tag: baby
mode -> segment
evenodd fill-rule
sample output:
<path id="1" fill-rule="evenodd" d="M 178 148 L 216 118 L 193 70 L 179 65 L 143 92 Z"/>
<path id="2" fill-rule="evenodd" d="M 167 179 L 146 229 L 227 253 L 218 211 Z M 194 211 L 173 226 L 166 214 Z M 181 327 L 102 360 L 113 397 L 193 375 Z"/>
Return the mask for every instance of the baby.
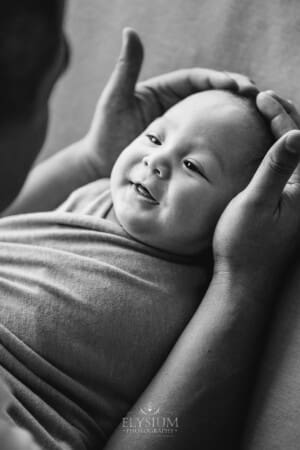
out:
<path id="1" fill-rule="evenodd" d="M 229 200 L 245 187 L 259 161 L 270 146 L 273 139 L 263 119 L 254 108 L 250 99 L 242 98 L 225 91 L 208 91 L 193 95 L 168 111 L 148 127 L 145 132 L 122 152 L 113 169 L 111 177 L 111 191 L 113 207 L 108 217 L 115 219 L 130 236 L 148 245 L 182 255 L 192 255 L 199 254 L 210 245 L 213 232 L 217 221 Z"/>
<path id="2" fill-rule="evenodd" d="M 266 124 L 250 100 L 225 91 L 207 91 L 190 97 L 175 106 L 154 122 L 122 152 L 115 164 L 110 179 L 99 180 L 74 192 L 56 211 L 16 216 L 0 220 L 0 291 L 1 295 L 0 328 L 0 373 L 14 393 L 14 400 L 8 412 L 9 420 L 30 430 L 41 447 L 46 450 L 59 450 L 62 440 L 74 450 L 99 448 L 148 384 L 164 360 L 198 305 L 209 283 L 211 245 L 214 228 L 220 215 L 231 198 L 246 186 L 259 162 L 272 143 L 272 137 Z"/>

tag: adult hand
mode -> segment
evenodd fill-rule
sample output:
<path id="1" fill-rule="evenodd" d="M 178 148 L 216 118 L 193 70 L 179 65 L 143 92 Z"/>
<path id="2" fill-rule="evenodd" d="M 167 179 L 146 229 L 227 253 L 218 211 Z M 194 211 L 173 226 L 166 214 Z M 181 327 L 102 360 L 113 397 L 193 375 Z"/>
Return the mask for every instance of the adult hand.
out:
<path id="1" fill-rule="evenodd" d="M 280 138 L 284 134 L 290 130 L 300 128 L 300 116 L 296 108 L 291 100 L 287 100 L 277 94 L 273 91 L 268 91 L 260 92 L 257 96 L 256 102 L 258 108 L 261 112 L 269 121 L 273 132 L 276 138 Z"/>
<path id="2" fill-rule="evenodd" d="M 270 123 L 273 133 L 276 138 L 279 138 L 291 129 L 300 129 L 300 116 L 296 108 L 291 100 L 286 100 L 273 91 L 266 91 L 260 93 L 257 97 L 257 105 L 262 114 L 267 118 Z M 300 167 L 298 165 L 287 183 L 292 183 L 300 181 Z"/>
<path id="3" fill-rule="evenodd" d="M 213 70 L 197 68 L 179 70 L 159 76 L 137 84 L 143 60 L 143 47 L 140 39 L 136 32 L 131 29 L 124 29 L 123 34 L 123 41 L 120 56 L 113 72 L 98 102 L 90 130 L 85 138 L 85 147 L 92 165 L 98 172 L 100 176 L 109 176 L 112 166 L 122 150 L 137 136 L 142 132 L 147 125 L 157 117 L 161 116 L 166 110 L 187 96 L 199 91 L 215 88 L 237 90 L 250 94 L 257 93 L 257 89 L 247 77 L 239 74 L 221 72 Z"/>
<path id="4" fill-rule="evenodd" d="M 215 269 L 216 273 L 231 276 L 243 283 L 247 283 L 264 293 L 276 286 L 276 282 L 280 281 L 279 277 L 292 253 L 297 247 L 300 240 L 300 181 L 299 177 L 290 178 L 298 165 L 300 154 L 300 131 L 293 130 L 282 136 L 269 150 L 248 186 L 230 202 L 220 219 L 216 229 L 214 239 Z"/>

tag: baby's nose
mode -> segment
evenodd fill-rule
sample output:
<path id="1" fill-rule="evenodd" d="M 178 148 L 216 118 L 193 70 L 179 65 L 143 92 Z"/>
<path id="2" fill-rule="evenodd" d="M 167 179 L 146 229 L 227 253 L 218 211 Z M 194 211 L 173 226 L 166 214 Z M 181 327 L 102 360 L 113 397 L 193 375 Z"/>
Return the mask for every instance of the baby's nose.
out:
<path id="1" fill-rule="evenodd" d="M 150 155 L 143 157 L 143 164 L 149 168 L 151 172 L 160 178 L 167 178 L 169 175 L 169 167 L 168 163 L 164 158 L 160 156 L 161 157 Z"/>

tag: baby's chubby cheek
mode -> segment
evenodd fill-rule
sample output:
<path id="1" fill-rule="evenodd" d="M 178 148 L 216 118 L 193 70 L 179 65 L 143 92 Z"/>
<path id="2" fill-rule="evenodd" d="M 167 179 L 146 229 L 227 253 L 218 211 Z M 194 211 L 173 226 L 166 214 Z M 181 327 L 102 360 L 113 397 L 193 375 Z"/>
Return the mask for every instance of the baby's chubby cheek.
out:
<path id="1" fill-rule="evenodd" d="M 133 161 L 132 159 L 129 146 L 119 155 L 113 166 L 110 178 L 110 183 L 112 194 L 119 188 L 129 183 L 132 179 L 133 172 L 136 171 L 137 162 Z"/>

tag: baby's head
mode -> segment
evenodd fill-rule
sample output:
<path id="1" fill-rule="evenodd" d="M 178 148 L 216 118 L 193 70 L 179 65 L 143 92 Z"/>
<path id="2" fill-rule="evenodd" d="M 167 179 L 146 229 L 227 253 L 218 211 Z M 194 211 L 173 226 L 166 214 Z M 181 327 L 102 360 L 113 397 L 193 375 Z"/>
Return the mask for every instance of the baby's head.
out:
<path id="1" fill-rule="evenodd" d="M 121 153 L 113 169 L 111 177 L 111 190 L 116 218 L 127 233 L 137 240 L 154 247 L 178 254 L 187 255 L 198 254 L 210 245 L 216 224 L 221 214 L 230 200 L 246 186 L 262 158 L 273 142 L 273 137 L 265 120 L 256 108 L 253 99 L 242 97 L 229 91 L 211 90 L 190 96 L 173 107 L 155 121 Z"/>

